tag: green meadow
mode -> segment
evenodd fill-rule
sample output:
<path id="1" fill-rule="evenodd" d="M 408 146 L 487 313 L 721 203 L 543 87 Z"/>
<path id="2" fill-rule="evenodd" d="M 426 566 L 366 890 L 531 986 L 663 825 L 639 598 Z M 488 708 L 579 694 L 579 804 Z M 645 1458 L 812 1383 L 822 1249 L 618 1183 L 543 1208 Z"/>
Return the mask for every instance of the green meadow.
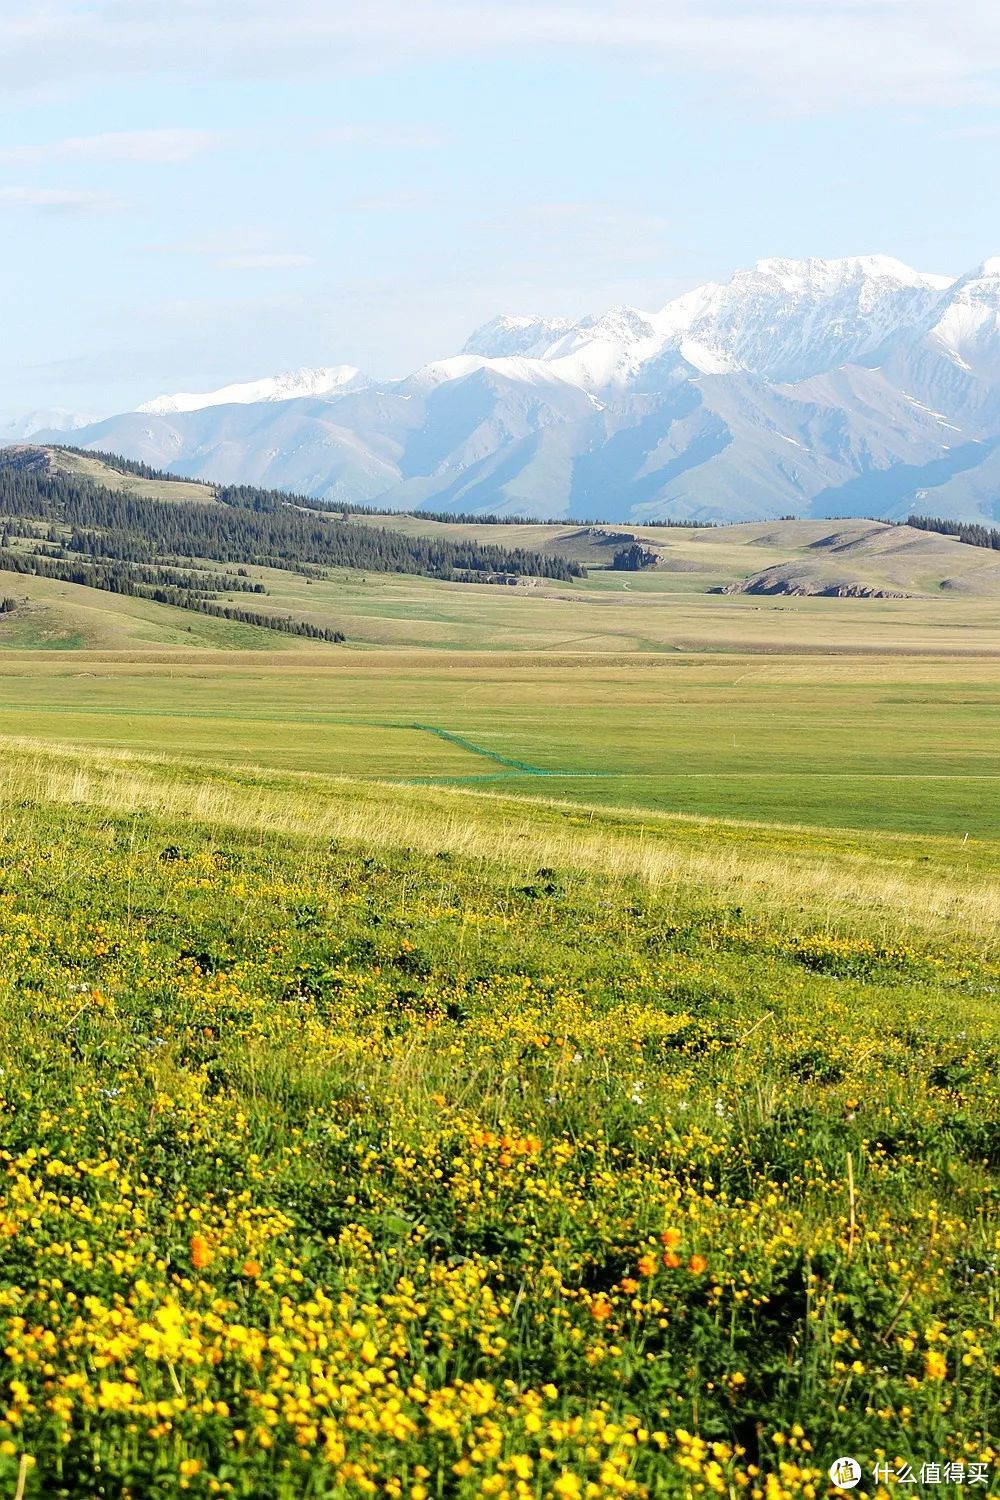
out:
<path id="1" fill-rule="evenodd" d="M 824 1500 L 834 1458 L 857 1457 L 864 1500 L 893 1500 L 927 1462 L 948 1473 L 940 1493 L 1000 1493 L 997 1404 L 1000 1381 L 1000 1029 L 1000 558 L 911 530 L 819 522 L 647 534 L 661 561 L 630 579 L 605 568 L 609 535 L 591 528 L 474 526 L 480 540 L 568 551 L 593 570 L 584 579 L 487 585 L 336 569 L 251 569 L 259 607 L 346 635 L 341 645 L 30 574 L 1 577 L 0 667 L 0 1491 L 22 1500 L 485 1500 Z M 771 568 L 783 568 L 784 594 L 715 593 Z M 411 517 L 375 522 L 455 540 L 463 528 Z M 842 584 L 847 571 L 877 599 L 795 592 Z M 202 489 L 116 476 L 184 503 Z"/>
<path id="2" fill-rule="evenodd" d="M 528 800 L 497 791 L 207 764 L 182 756 L 7 740 L 0 779 L 0 1010 L 5 1045 L 0 1090 L 0 1486 L 25 1500 L 236 1496 L 243 1500 L 481 1500 L 694 1500 L 819 1500 L 834 1458 L 855 1454 L 867 1473 L 860 1495 L 888 1500 L 897 1488 L 869 1476 L 934 1462 L 996 1494 L 998 1155 L 996 996 L 1000 964 L 995 844 L 921 835 L 804 830 Z"/>
<path id="3" fill-rule="evenodd" d="M 736 653 L 598 656 L 357 651 L 333 647 L 303 652 L 115 657 L 90 653 L 7 653 L 0 672 L 0 732 L 56 741 L 190 757 L 223 765 L 244 764 L 390 781 L 488 788 L 530 797 L 788 823 L 871 828 L 986 839 L 1000 834 L 1000 675 L 993 660 L 900 655 L 763 657 Z"/>
<path id="4" fill-rule="evenodd" d="M 399 783 L 490 789 L 524 797 L 819 827 L 879 829 L 984 840 L 1000 831 L 1000 555 L 934 534 L 864 522 L 781 522 L 717 528 L 634 529 L 657 552 L 657 566 L 630 576 L 607 568 L 617 533 L 612 528 L 446 523 L 406 516 L 357 520 L 449 542 L 461 539 L 560 553 L 588 566 L 587 577 L 499 586 L 336 568 L 293 571 L 251 566 L 258 607 L 346 635 L 344 644 L 313 642 L 159 603 L 30 575 L 0 574 L 0 586 L 22 602 L 0 621 L 0 733 L 75 744 Z M 122 475 L 94 460 L 53 449 L 57 466 L 154 499 L 215 501 L 210 487 Z M 779 572 L 791 589 L 831 587 L 846 577 L 891 597 L 857 598 L 723 593 L 762 569 Z"/>

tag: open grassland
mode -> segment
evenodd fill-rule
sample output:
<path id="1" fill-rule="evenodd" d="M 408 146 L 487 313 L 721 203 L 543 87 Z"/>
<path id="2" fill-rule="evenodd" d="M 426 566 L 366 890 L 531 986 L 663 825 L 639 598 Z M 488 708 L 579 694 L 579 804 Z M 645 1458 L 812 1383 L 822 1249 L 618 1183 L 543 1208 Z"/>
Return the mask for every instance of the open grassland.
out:
<path id="1" fill-rule="evenodd" d="M 380 1494 L 404 1500 L 597 1500 L 611 1495 L 816 1500 L 833 1457 L 991 1467 L 996 1485 L 1000 1112 L 997 1078 L 1000 897 L 993 846 L 970 840 L 783 829 L 533 802 L 457 788 L 379 784 L 8 740 L 0 757 L 0 1001 L 5 1012 L 0 1167 L 0 1483 L 29 1499 L 230 1495 L 272 1500 Z"/>
<path id="2" fill-rule="evenodd" d="M 747 545 L 723 567 L 708 574 L 655 569 L 632 577 L 602 570 L 574 582 L 510 586 L 446 582 L 420 577 L 332 570 L 328 578 L 312 580 L 277 570 L 250 569 L 252 576 L 266 584 L 269 603 L 279 612 L 343 630 L 351 644 L 460 650 L 582 652 L 590 654 L 748 651 L 758 654 L 931 654 L 1000 657 L 1000 555 L 954 542 L 949 544 L 961 557 L 984 558 L 997 572 L 997 596 L 959 590 L 897 599 L 867 599 L 731 596 L 707 593 L 764 565 Z"/>
<path id="3" fill-rule="evenodd" d="M 575 583 L 512 587 L 444 582 L 412 576 L 335 571 L 326 579 L 310 580 L 286 571 L 250 568 L 251 577 L 268 590 L 258 608 L 344 631 L 352 646 L 468 651 L 582 653 L 593 655 L 746 652 L 764 655 L 807 654 L 929 654 L 1000 658 L 1000 610 L 996 601 L 964 596 L 928 599 L 860 600 L 709 595 L 691 575 L 653 573 L 622 582 L 618 574 L 601 572 Z M 11 616 L 0 619 L 0 652 L 27 649 L 155 650 L 165 646 L 243 649 L 284 648 L 273 632 L 256 631 L 147 600 L 102 592 L 86 586 L 0 570 L 0 594 L 26 602 Z M 231 629 L 228 637 L 212 632 L 215 626 Z"/>
<path id="4" fill-rule="evenodd" d="M 933 657 L 685 655 L 608 657 L 353 651 L 318 647 L 274 655 L 201 652 L 135 655 L 8 653 L 0 673 L 0 731 L 92 746 L 174 754 L 231 766 L 245 763 L 384 781 L 437 782 L 603 805 L 647 808 L 797 824 L 862 827 L 985 839 L 1000 836 L 1000 674 L 993 660 Z"/>

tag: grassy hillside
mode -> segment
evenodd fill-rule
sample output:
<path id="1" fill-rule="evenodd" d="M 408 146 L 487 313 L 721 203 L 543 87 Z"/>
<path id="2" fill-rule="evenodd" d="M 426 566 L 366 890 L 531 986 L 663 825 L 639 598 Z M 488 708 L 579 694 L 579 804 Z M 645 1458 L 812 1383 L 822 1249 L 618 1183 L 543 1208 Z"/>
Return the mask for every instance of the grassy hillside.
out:
<path id="1" fill-rule="evenodd" d="M 0 570 L 0 595 L 17 600 L 17 608 L 9 615 L 0 617 L 0 652 L 45 651 L 127 651 L 169 648 L 248 651 L 316 651 L 320 645 L 235 621 L 216 619 L 149 600 L 111 594 L 81 585 Z"/>
<path id="2" fill-rule="evenodd" d="M 123 460 L 121 474 L 102 458 L 52 448 L 12 445 L 0 452 L 0 570 L 15 577 L 36 578 L 165 605 L 169 608 L 303 639 L 340 643 L 344 633 L 334 624 L 277 609 L 262 575 L 274 571 L 280 579 L 326 579 L 331 566 L 380 575 L 413 575 L 441 581 L 462 580 L 480 584 L 546 580 L 569 583 L 583 574 L 579 565 L 558 556 L 497 545 L 483 546 L 472 539 L 432 542 L 361 524 L 347 525 L 330 512 L 300 507 L 280 493 L 243 487 L 222 487 L 213 491 L 174 482 Z M 30 596 L 14 593 L 4 596 L 8 623 Z M 56 632 L 68 643 L 86 644 L 80 632 L 68 627 Z M 12 632 L 30 641 L 32 630 Z"/>
<path id="3" fill-rule="evenodd" d="M 79 477 L 112 490 L 151 499 L 176 503 L 216 504 L 214 487 L 208 484 L 176 478 L 162 479 L 130 474 L 95 456 L 55 446 L 44 448 L 56 472 Z"/>
<path id="4" fill-rule="evenodd" d="M 32 1497 L 227 1495 L 267 1500 L 383 1493 L 418 1499 L 737 1496 L 815 1500 L 834 1456 L 995 1466 L 997 1173 L 1000 1108 L 995 1069 L 1000 895 L 982 850 L 943 841 L 801 833 L 567 810 L 434 788 L 393 788 L 5 742 L 0 762 L 3 868 L 4 1143 L 0 1161 L 0 1313 L 6 1394 L 0 1421 L 0 1483 Z"/>
<path id="5" fill-rule="evenodd" d="M 621 581 L 615 573 L 593 573 L 575 584 L 510 587 L 438 582 L 430 579 L 336 569 L 311 580 L 282 570 L 249 568 L 250 580 L 263 583 L 268 593 L 251 606 L 343 631 L 352 646 L 567 655 L 751 653 L 765 655 L 916 655 L 982 658 L 1000 656 L 1000 618 L 995 601 L 956 592 L 929 598 L 876 599 L 763 598 L 706 594 L 692 586 L 692 575 L 655 573 Z M 62 597 L 49 581 L 8 574 L 0 580 L 2 594 L 19 598 L 43 597 L 60 612 L 76 597 L 73 584 Z M 145 649 L 156 640 L 127 624 L 114 632 L 123 649 Z M 172 631 L 202 630 L 204 619 L 163 605 Z M 120 616 L 122 598 L 87 589 L 88 607 Z M 100 647 L 99 631 L 76 642 L 81 647 Z M 0 621 L 0 647 L 9 638 L 12 621 Z M 79 633 L 67 616 L 67 636 Z M 276 650 L 288 643 L 271 638 Z M 730 575 L 712 574 L 715 582 Z"/>
<path id="6" fill-rule="evenodd" d="M 700 591 L 751 578 L 770 568 L 787 569 L 789 581 L 817 594 L 824 588 L 852 582 L 888 591 L 932 596 L 945 589 L 1000 598 L 1000 555 L 933 532 L 863 520 L 796 520 L 715 527 L 569 526 L 561 524 L 526 524 L 454 523 L 417 516 L 389 516 L 358 518 L 409 535 L 451 539 L 468 534 L 481 541 L 531 547 L 568 556 L 592 569 L 609 570 L 615 552 L 631 539 L 640 540 L 657 554 L 657 564 L 638 578 L 614 575 L 605 585 Z"/>
<path id="7" fill-rule="evenodd" d="M 784 522 L 717 528 L 627 528 L 443 523 L 420 517 L 349 517 L 360 530 L 381 529 L 405 541 L 523 550 L 588 568 L 586 579 L 525 579 L 516 587 L 451 582 L 360 567 L 313 566 L 309 578 L 299 571 L 261 566 L 244 553 L 249 583 L 266 591 L 256 600 L 224 598 L 215 603 L 299 622 L 313 630 L 341 631 L 354 643 L 381 646 L 415 645 L 453 649 L 547 650 L 587 652 L 736 651 L 961 652 L 980 655 L 1000 651 L 1000 554 L 932 533 L 865 522 Z M 0 623 L 0 648 L 61 640 L 65 648 L 243 645 L 258 639 L 238 629 L 214 630 L 181 618 L 171 603 L 167 615 L 122 610 L 117 599 L 98 593 L 82 630 L 72 606 L 84 602 L 73 593 L 45 590 L 46 619 Z M 57 472 L 130 496 L 202 507 L 218 498 L 208 486 L 123 474 L 95 458 L 56 448 L 32 451 Z M 608 571 L 608 563 L 626 535 L 642 538 L 658 555 L 656 566 L 637 575 Z M 837 588 L 905 597 L 864 599 L 798 597 Z M 9 598 L 34 598 L 33 589 L 5 576 L 0 585 Z M 720 592 L 760 585 L 780 592 L 733 597 Z M 184 565 L 218 573 L 220 564 L 197 554 Z M 313 512 L 316 526 L 334 525 L 337 518 Z M 14 542 L 22 553 L 38 542 Z M 98 614 L 106 609 L 111 617 L 103 628 Z"/>

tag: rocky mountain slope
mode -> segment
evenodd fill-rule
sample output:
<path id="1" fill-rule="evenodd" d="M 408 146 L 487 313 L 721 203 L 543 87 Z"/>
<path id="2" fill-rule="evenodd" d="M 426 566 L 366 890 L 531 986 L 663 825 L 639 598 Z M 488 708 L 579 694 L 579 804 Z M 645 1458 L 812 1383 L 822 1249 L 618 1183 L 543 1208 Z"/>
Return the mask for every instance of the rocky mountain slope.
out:
<path id="1" fill-rule="evenodd" d="M 839 260 L 765 260 L 719 284 L 709 283 L 649 314 L 626 306 L 580 322 L 525 316 L 498 318 L 473 333 L 461 354 L 425 366 L 406 378 L 379 383 L 341 365 L 230 387 L 218 392 L 160 397 L 129 413 L 84 427 L 73 439 L 83 446 L 120 452 L 185 476 L 260 484 L 399 510 L 413 509 L 639 521 L 669 517 L 732 521 L 797 516 L 873 515 L 893 519 L 916 509 L 962 519 L 1000 519 L 1000 259 L 989 260 L 957 280 L 917 272 L 886 256 Z"/>

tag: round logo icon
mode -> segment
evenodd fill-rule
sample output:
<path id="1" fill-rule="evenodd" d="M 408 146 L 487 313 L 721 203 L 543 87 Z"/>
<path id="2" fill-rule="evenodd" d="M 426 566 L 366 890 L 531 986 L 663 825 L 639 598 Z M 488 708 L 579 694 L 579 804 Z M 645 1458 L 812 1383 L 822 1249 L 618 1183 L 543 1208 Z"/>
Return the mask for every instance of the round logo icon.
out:
<path id="1" fill-rule="evenodd" d="M 842 1457 L 835 1460 L 829 1470 L 830 1479 L 835 1486 L 842 1489 L 852 1489 L 859 1483 L 862 1477 L 862 1469 L 860 1464 L 854 1459 L 850 1457 Z"/>

